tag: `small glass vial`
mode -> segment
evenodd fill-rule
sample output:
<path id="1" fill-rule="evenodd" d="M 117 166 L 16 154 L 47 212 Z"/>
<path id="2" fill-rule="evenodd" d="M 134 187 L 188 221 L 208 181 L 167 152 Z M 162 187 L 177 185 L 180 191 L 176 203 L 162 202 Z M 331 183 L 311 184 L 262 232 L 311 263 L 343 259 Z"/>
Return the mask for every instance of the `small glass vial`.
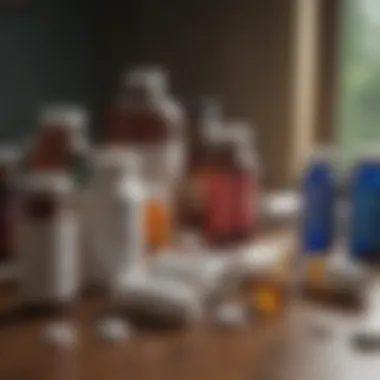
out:
<path id="1" fill-rule="evenodd" d="M 158 183 L 150 183 L 147 192 L 147 198 L 145 210 L 145 234 L 148 251 L 153 254 L 171 246 L 174 244 L 174 220 L 173 209 L 171 206 L 171 200 L 169 197 L 170 192 L 169 191 L 164 184 Z"/>
<path id="2" fill-rule="evenodd" d="M 86 159 L 89 149 L 87 135 L 87 129 L 88 119 L 86 111 L 80 107 L 61 105 L 53 105 L 41 109 L 39 117 L 40 133 L 38 137 L 31 146 L 29 156 L 29 166 L 32 170 L 38 171 L 66 170 L 73 174 L 74 178 L 80 182 L 85 181 L 88 174 L 86 170 Z"/>
<path id="3" fill-rule="evenodd" d="M 23 195 L 21 210 L 20 242 L 21 242 L 19 262 L 21 267 L 21 295 L 23 302 L 26 306 L 39 307 L 58 307 L 67 305 L 74 301 L 77 295 L 79 286 L 78 275 L 79 254 L 78 245 L 78 227 L 76 213 L 72 206 L 73 182 L 69 176 L 63 173 L 55 172 L 45 173 L 29 173 L 21 183 Z"/>
<path id="4" fill-rule="evenodd" d="M 18 202 L 19 198 L 15 182 L 17 178 L 17 164 L 20 156 L 19 151 L 17 148 L 9 146 L 2 146 L 0 149 L 0 229 L 1 233 L 0 240 L 0 265 L 7 264 L 16 259 L 17 243 L 17 238 L 16 234 L 18 223 Z"/>

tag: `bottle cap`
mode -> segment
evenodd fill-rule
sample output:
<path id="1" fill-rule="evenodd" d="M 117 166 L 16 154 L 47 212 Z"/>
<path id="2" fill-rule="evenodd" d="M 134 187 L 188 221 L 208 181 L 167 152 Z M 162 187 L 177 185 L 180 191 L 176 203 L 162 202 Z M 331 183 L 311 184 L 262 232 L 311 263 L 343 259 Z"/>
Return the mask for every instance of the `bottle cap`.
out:
<path id="1" fill-rule="evenodd" d="M 34 191 L 46 193 L 59 194 L 65 194 L 69 193 L 74 189 L 74 185 L 73 181 L 71 177 L 65 173 L 61 172 L 35 172 L 27 175 L 21 183 L 23 187 L 30 191 Z"/>
<path id="2" fill-rule="evenodd" d="M 141 66 L 143 67 L 138 67 L 129 71 L 125 74 L 125 84 L 127 88 L 140 89 L 151 91 L 160 92 L 165 92 L 167 88 L 168 84 L 168 74 L 166 70 L 160 67 L 150 66 Z"/>
<path id="3" fill-rule="evenodd" d="M 140 168 L 140 160 L 137 154 L 120 148 L 107 148 L 95 152 L 93 157 L 93 161 L 96 167 L 104 169 L 119 168 L 124 171 L 130 172 L 137 172 Z"/>
<path id="4" fill-rule="evenodd" d="M 86 110 L 78 106 L 72 105 L 61 105 L 49 105 L 45 107 L 40 111 L 39 120 L 40 125 L 44 127 L 49 127 L 58 125 L 79 130 L 85 129 L 88 122 L 88 116 Z"/>

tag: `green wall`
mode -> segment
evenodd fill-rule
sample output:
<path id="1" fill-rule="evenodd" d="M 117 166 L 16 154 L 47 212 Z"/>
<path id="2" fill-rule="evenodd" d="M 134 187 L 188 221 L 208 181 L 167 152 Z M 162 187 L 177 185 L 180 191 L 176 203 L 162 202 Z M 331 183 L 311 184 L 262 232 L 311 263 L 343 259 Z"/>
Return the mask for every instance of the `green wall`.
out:
<path id="1" fill-rule="evenodd" d="M 32 0 L 25 8 L 18 10 L 0 11 L 0 142 L 10 141 L 15 142 L 33 133 L 36 129 L 36 117 L 39 106 L 47 102 L 59 101 L 78 102 L 91 109 L 96 109 L 99 83 L 97 79 L 97 31 L 95 22 L 96 18 L 96 1 L 74 0 Z"/>

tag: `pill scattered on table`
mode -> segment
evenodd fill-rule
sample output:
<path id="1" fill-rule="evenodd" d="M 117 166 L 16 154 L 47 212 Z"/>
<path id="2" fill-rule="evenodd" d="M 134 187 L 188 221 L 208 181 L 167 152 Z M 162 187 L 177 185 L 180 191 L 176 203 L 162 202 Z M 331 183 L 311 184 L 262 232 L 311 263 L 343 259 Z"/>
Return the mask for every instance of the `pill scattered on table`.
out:
<path id="1" fill-rule="evenodd" d="M 106 317 L 100 321 L 97 325 L 97 331 L 100 336 L 104 339 L 110 341 L 121 341 L 126 339 L 130 337 L 132 333 L 132 328 L 128 322 L 120 318 L 116 317 Z"/>
<path id="2" fill-rule="evenodd" d="M 43 333 L 44 342 L 51 346 L 59 348 L 71 348 L 75 346 L 78 340 L 77 337 L 77 332 L 75 327 L 73 324 L 64 322 L 56 322 L 50 324 L 44 328 Z"/>
<path id="3" fill-rule="evenodd" d="M 244 325 L 248 323 L 249 317 L 247 311 L 243 306 L 234 304 L 227 303 L 221 305 L 216 309 L 215 316 L 215 324 L 219 326 L 230 327 L 239 327 Z"/>

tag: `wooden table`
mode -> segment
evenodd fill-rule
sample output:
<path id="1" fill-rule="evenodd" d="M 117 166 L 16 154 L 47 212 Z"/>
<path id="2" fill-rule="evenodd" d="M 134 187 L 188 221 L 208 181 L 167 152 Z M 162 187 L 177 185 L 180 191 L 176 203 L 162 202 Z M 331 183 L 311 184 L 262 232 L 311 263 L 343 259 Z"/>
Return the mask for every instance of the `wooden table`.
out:
<path id="1" fill-rule="evenodd" d="M 289 316 L 275 320 L 259 320 L 250 326 L 234 331 L 226 331 L 204 326 L 190 329 L 176 330 L 139 331 L 132 339 L 119 343 L 106 342 L 96 333 L 96 324 L 108 307 L 103 298 L 95 297 L 86 299 L 69 315 L 32 319 L 6 318 L 14 299 L 8 291 L 1 308 L 0 333 L 0 380 L 41 380 L 76 379 L 101 380 L 105 379 L 168 380 L 173 379 L 264 380 L 378 380 L 380 376 L 380 354 L 365 354 L 355 349 L 351 344 L 351 335 L 360 316 L 352 312 L 342 311 L 329 311 L 324 308 L 302 302 L 291 307 Z M 78 328 L 78 344 L 70 350 L 47 346 L 41 333 L 49 320 L 72 320 Z"/>
<path id="2" fill-rule="evenodd" d="M 305 379 L 312 380 L 378 380 L 380 376 L 380 349 L 366 352 L 355 347 L 352 342 L 353 333 L 357 331 L 362 314 L 354 312 L 342 311 L 334 311 L 304 303 L 293 308 L 291 321 L 288 325 L 287 331 L 287 337 L 284 341 L 283 352 L 281 363 L 277 361 L 277 368 L 274 375 L 266 380 L 288 380 Z M 321 329 L 325 329 L 325 334 L 317 331 Z"/>
<path id="3" fill-rule="evenodd" d="M 178 330 L 170 330 L 138 331 L 132 339 L 121 343 L 103 341 L 96 331 L 96 324 L 109 309 L 106 301 L 100 297 L 90 297 L 81 302 L 70 314 L 40 318 L 30 318 L 14 312 L 17 302 L 13 290 L 6 289 L 1 292 L 0 323 L 0 380 L 44 380 L 69 379 L 108 380 L 129 379 L 138 380 L 203 379 L 234 380 L 254 378 L 268 367 L 270 354 L 278 345 L 278 340 L 282 335 L 281 331 L 283 327 L 282 320 L 258 321 L 250 326 L 234 331 L 225 331 L 207 326 Z M 70 349 L 60 349 L 47 345 L 43 338 L 43 332 L 49 321 L 68 320 L 74 322 L 77 327 L 79 339 L 77 345 Z"/>
<path id="4" fill-rule="evenodd" d="M 103 315 L 111 310 L 110 306 L 102 296 L 85 297 L 70 313 L 35 319 L 27 318 L 13 312 L 17 307 L 17 296 L 14 288 L 0 288 L 0 380 L 56 380 L 60 379 L 79 380 L 127 380 L 179 380 L 224 380 L 380 380 L 380 354 L 364 354 L 354 349 L 350 343 L 350 337 L 360 316 L 357 312 L 331 312 L 327 307 L 319 308 L 303 301 L 290 307 L 290 316 L 271 320 L 257 320 L 251 325 L 235 331 L 227 331 L 205 326 L 179 330 L 140 330 L 131 339 L 121 343 L 106 342 L 99 337 L 95 326 Z M 78 344 L 72 349 L 57 349 L 46 344 L 42 333 L 48 321 L 69 320 L 77 326 Z M 315 333 L 316 324 L 322 324 L 324 328 L 329 332 L 322 337 Z"/>

